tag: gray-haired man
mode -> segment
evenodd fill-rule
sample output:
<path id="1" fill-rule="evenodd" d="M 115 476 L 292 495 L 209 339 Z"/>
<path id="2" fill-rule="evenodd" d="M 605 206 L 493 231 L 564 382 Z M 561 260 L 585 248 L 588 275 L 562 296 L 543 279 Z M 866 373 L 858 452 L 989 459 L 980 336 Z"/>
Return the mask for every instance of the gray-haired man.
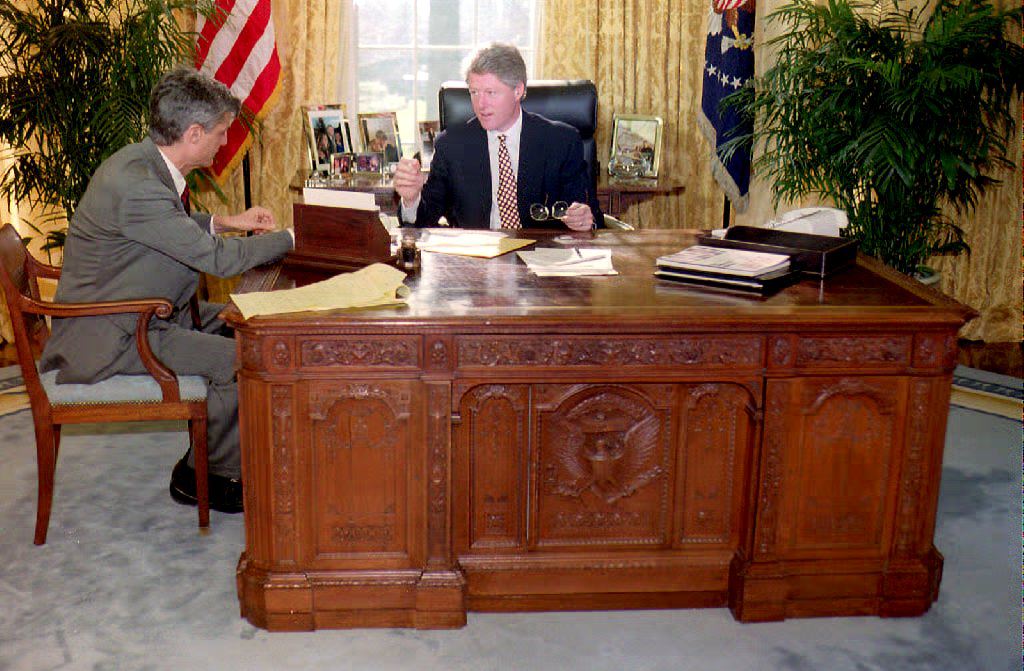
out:
<path id="1" fill-rule="evenodd" d="M 452 226 L 467 228 L 517 228 L 534 225 L 529 214 L 531 204 L 551 205 L 560 200 L 571 204 L 561 221 L 572 230 L 589 230 L 601 216 L 589 177 L 579 134 L 574 127 L 521 110 L 526 87 L 526 66 L 515 46 L 495 44 L 478 51 L 468 68 L 466 77 L 475 117 L 465 124 L 447 128 L 437 138 L 428 178 L 423 178 L 418 161 L 407 159 L 400 161 L 392 181 L 402 200 L 400 215 L 403 223 L 434 227 L 443 215 Z"/>
<path id="2" fill-rule="evenodd" d="M 211 508 L 225 512 L 242 511 L 234 340 L 220 333 L 224 324 L 215 317 L 222 305 L 201 304 L 202 330 L 193 330 L 187 303 L 196 290 L 199 271 L 226 278 L 282 256 L 294 246 L 291 231 L 276 231 L 271 212 L 258 206 L 236 215 L 188 214 L 185 177 L 194 168 L 207 167 L 226 140 L 228 127 L 240 109 L 240 102 L 221 84 L 189 68 L 178 68 L 165 74 L 150 95 L 150 138 L 118 150 L 97 169 L 70 222 L 56 299 L 62 302 L 84 302 L 156 297 L 166 298 L 176 306 L 175 317 L 150 323 L 149 341 L 156 356 L 179 375 L 202 375 L 209 381 L 208 426 Z M 145 373 L 133 342 L 136 316 L 118 316 L 54 319 L 52 334 L 41 357 L 42 370 L 58 369 L 58 383 L 94 383 L 116 374 Z M 186 454 L 173 470 L 170 489 L 174 500 L 195 505 L 195 477 L 191 454 Z M 224 230 L 255 231 L 263 235 L 223 238 L 214 233 Z"/>

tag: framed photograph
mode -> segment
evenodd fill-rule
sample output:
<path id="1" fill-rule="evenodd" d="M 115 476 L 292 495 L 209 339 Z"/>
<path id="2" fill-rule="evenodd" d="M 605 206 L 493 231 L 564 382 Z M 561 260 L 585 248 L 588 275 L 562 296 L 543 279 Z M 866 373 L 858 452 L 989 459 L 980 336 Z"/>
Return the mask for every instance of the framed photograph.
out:
<path id="1" fill-rule="evenodd" d="M 383 164 L 383 154 L 376 152 L 362 152 L 355 154 L 355 171 L 361 173 L 381 173 Z"/>
<path id="2" fill-rule="evenodd" d="M 384 163 L 397 162 L 401 157 L 401 144 L 398 132 L 396 112 L 383 112 L 379 113 L 362 113 L 358 115 L 360 133 L 364 152 L 382 154 Z"/>
<path id="3" fill-rule="evenodd" d="M 661 157 L 663 122 L 662 118 L 654 116 L 615 114 L 613 118 L 613 128 L 612 143 L 609 164 L 618 157 L 622 157 L 640 162 L 642 167 L 638 176 L 643 177 L 654 178 L 658 176 Z"/>
<path id="4" fill-rule="evenodd" d="M 353 171 L 355 162 L 355 153 L 335 153 L 331 155 L 331 166 L 330 171 L 332 175 L 340 175 L 347 174 Z"/>
<path id="5" fill-rule="evenodd" d="M 439 120 L 427 120 L 418 122 L 419 145 L 422 159 L 421 163 L 425 165 L 429 163 L 431 157 L 434 152 L 434 143 L 436 135 L 440 132 Z"/>
<path id="6" fill-rule="evenodd" d="M 305 124 L 311 168 L 315 171 L 330 172 L 333 153 L 350 153 L 354 151 L 352 144 L 350 127 L 343 104 L 332 104 L 328 105 L 312 105 L 304 107 Z"/>

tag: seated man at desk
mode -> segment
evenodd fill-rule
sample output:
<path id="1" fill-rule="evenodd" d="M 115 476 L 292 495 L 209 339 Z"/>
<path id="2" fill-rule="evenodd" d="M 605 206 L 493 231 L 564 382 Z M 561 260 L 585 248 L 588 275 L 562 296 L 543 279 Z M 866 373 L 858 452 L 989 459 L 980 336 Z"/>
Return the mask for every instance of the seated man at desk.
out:
<path id="1" fill-rule="evenodd" d="M 531 205 L 551 206 L 560 201 L 571 204 L 561 220 L 571 230 L 589 230 L 602 219 L 583 155 L 581 138 L 575 128 L 522 110 L 521 103 L 526 91 L 526 68 L 522 56 L 514 46 L 494 44 L 478 52 L 467 69 L 467 82 L 475 118 L 463 125 L 448 128 L 437 137 L 429 175 L 424 176 L 416 159 L 401 160 L 392 179 L 395 190 L 401 197 L 400 217 L 404 226 L 433 227 L 443 215 L 451 226 L 466 228 L 519 229 L 525 226 L 551 226 L 551 219 L 536 220 L 531 214 Z"/>
<path id="2" fill-rule="evenodd" d="M 294 247 L 291 230 L 276 231 L 271 212 L 259 206 L 233 216 L 190 213 L 185 176 L 193 169 L 210 166 L 218 149 L 226 143 L 228 128 L 240 110 L 240 101 L 223 84 L 184 66 L 165 74 L 151 92 L 149 137 L 119 150 L 98 167 L 72 217 L 66 239 L 63 268 L 55 300 L 68 303 L 162 297 L 176 307 L 168 320 L 154 319 L 149 325 L 149 341 L 155 355 L 178 375 L 200 375 L 208 380 L 209 507 L 227 513 L 242 512 L 234 337 L 221 334 L 225 324 L 216 316 L 224 306 L 200 302 L 201 330 L 193 329 L 189 307 L 202 271 L 226 278 L 281 257 Z M 58 369 L 57 383 L 94 383 L 116 374 L 146 374 L 133 342 L 137 319 L 136 314 L 56 319 L 39 363 L 43 371 Z M 174 466 L 169 493 L 179 503 L 196 505 L 195 464 L 190 451 Z M 221 238 L 213 233 L 225 230 L 267 232 L 258 236 Z"/>

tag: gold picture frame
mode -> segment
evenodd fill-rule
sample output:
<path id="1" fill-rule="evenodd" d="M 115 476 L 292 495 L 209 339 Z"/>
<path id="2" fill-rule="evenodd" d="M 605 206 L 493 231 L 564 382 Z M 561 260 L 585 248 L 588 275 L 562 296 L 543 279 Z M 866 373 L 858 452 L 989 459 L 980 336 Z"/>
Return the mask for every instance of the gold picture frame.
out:
<path id="1" fill-rule="evenodd" d="M 654 178 L 658 176 L 661 161 L 663 126 L 663 118 L 656 116 L 625 114 L 614 114 L 613 119 L 613 127 L 611 151 L 609 157 L 609 171 L 613 169 L 616 158 L 622 157 L 641 162 L 642 166 L 638 171 L 637 177 Z"/>
<path id="2" fill-rule="evenodd" d="M 354 151 L 351 139 L 351 131 L 344 104 L 303 105 L 304 124 L 310 168 L 314 171 L 330 172 L 331 168 L 332 156 L 337 153 L 350 153 Z"/>
<path id="3" fill-rule="evenodd" d="M 402 157 L 402 147 L 399 135 L 396 112 L 379 112 L 375 113 L 358 113 L 358 120 L 363 153 L 381 153 L 384 164 L 397 162 Z"/>

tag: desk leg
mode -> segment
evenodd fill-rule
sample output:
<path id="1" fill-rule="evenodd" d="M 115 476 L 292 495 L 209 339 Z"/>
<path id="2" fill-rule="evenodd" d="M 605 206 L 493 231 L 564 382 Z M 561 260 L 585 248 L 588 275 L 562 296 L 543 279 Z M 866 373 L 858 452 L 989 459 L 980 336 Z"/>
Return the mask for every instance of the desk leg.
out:
<path id="1" fill-rule="evenodd" d="M 449 380 L 425 383 L 427 410 L 426 414 L 427 476 L 427 555 L 426 566 L 417 588 L 415 624 L 419 628 L 460 627 L 466 625 L 465 579 L 461 571 L 453 565 L 451 541 L 451 433 L 451 385 Z"/>

